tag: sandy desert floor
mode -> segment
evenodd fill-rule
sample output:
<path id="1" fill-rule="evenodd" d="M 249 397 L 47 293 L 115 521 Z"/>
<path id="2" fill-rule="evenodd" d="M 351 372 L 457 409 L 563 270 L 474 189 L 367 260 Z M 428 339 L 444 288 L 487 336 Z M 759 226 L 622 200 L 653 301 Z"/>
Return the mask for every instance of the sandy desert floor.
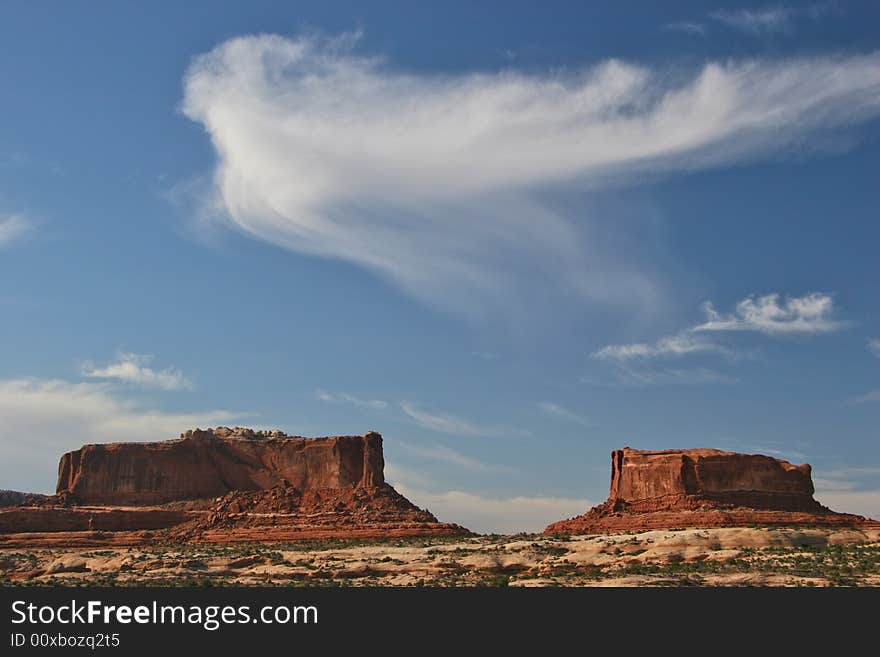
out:
<path id="1" fill-rule="evenodd" d="M 194 545 L 163 545 L 101 549 L 67 548 L 0 550 L 0 585 L 109 585 L 210 586 L 239 585 L 326 586 L 843 586 L 880 586 L 880 529 L 857 530 L 756 528 L 697 529 L 640 533 L 566 537 L 538 535 L 408 538 L 379 541 L 351 541 L 329 540 L 269 544 L 257 543 Z"/>

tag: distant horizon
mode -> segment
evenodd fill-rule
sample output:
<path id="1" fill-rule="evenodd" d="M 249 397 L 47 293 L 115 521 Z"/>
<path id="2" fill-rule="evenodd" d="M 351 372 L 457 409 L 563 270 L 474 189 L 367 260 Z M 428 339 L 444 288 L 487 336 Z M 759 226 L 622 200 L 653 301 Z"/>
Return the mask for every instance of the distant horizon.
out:
<path id="1" fill-rule="evenodd" d="M 362 435 L 370 427 L 385 438 L 386 479 L 412 501 L 443 519 L 494 531 L 541 528 L 606 499 L 609 452 L 627 445 L 653 450 L 693 446 L 769 456 L 812 466 L 817 500 L 836 510 L 880 518 L 880 257 L 880 185 L 880 5 L 864 1 L 817 3 L 695 2 L 611 6 L 447 3 L 442 9 L 394 2 L 352 2 L 127 4 L 102 1 L 82 7 L 12 1 L 0 8 L 4 121 L 0 129 L 0 405 L 0 490 L 53 493 L 56 459 L 85 444 L 165 440 L 197 426 L 258 426 L 309 436 Z"/>

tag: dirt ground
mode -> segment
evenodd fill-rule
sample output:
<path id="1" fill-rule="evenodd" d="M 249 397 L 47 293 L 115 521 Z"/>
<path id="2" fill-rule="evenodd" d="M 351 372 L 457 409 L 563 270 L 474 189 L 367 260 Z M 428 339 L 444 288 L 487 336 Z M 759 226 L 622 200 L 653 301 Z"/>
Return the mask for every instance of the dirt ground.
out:
<path id="1" fill-rule="evenodd" d="M 880 586 L 880 529 L 760 528 L 720 528 L 586 536 L 515 535 L 346 541 L 329 539 L 283 543 L 175 544 L 100 549 L 76 548 L 0 549 L 0 585 L 126 586 L 131 585 L 185 586 L 263 585 L 306 586 Z"/>

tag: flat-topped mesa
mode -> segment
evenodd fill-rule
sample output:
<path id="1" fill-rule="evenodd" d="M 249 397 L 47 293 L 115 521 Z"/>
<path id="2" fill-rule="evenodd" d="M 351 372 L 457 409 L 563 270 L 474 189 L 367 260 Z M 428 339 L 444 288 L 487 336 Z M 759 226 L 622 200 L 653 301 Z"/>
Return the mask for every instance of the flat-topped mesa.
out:
<path id="1" fill-rule="evenodd" d="M 693 449 L 650 451 L 627 448 L 612 451 L 612 468 L 609 498 L 580 516 L 552 523 L 544 532 L 560 534 L 602 533 L 690 527 L 718 527 L 756 525 L 876 526 L 877 522 L 859 516 L 831 511 L 813 498 L 814 489 L 809 464 L 797 465 L 765 455 L 727 452 L 715 449 Z"/>
<path id="2" fill-rule="evenodd" d="M 292 437 L 278 431 L 268 432 L 239 428 L 219 427 L 215 429 L 186 431 L 179 439 L 160 442 L 99 444 L 89 445 L 63 455 L 60 462 L 57 492 L 73 498 L 79 504 L 110 505 L 150 505 L 182 500 L 218 497 L 235 490 L 265 490 L 280 486 L 306 491 L 319 489 L 374 488 L 384 485 L 384 462 L 381 435 L 372 431 L 362 436 L 339 436 L 315 438 Z"/>
<path id="3" fill-rule="evenodd" d="M 789 511 L 816 511 L 822 508 L 814 499 L 810 464 L 797 465 L 765 455 L 728 452 L 715 449 L 696 449 L 652 451 L 627 448 L 612 451 L 611 483 L 608 502 L 614 510 L 632 513 L 700 508 L 708 506 L 740 507 Z"/>

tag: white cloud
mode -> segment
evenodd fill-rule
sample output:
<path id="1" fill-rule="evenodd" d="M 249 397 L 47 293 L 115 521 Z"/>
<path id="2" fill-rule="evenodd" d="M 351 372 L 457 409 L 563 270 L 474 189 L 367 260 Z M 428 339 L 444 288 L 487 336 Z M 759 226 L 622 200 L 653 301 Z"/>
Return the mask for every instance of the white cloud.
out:
<path id="1" fill-rule="evenodd" d="M 104 367 L 96 367 L 90 364 L 83 368 L 83 375 L 90 378 L 111 379 L 142 386 L 169 390 L 192 389 L 194 385 L 183 374 L 180 370 L 172 368 L 156 371 L 146 365 L 153 360 L 153 356 L 130 353 L 119 353 L 116 361 Z"/>
<path id="2" fill-rule="evenodd" d="M 783 32 L 790 30 L 797 11 L 791 8 L 782 6 L 772 6 L 759 9 L 742 9 L 734 11 L 721 10 L 710 13 L 710 17 L 736 29 L 753 34 L 763 34 Z"/>
<path id="3" fill-rule="evenodd" d="M 729 353 L 725 347 L 698 337 L 683 333 L 662 338 L 653 343 L 637 343 L 614 345 L 608 345 L 593 353 L 592 357 L 602 360 L 626 361 L 659 357 L 664 356 L 679 356 L 696 353 L 707 352 L 718 352 Z"/>
<path id="4" fill-rule="evenodd" d="M 224 210 L 228 223 L 253 236 L 301 253 L 344 260 L 378 273 L 425 302 L 485 318 L 504 307 L 528 312 L 550 290 L 589 302 L 641 308 L 657 303 L 660 284 L 639 258 L 626 259 L 590 237 L 597 219 L 546 201 L 550 190 L 586 190 L 617 182 L 637 182 L 649 174 L 725 165 L 777 151 L 811 131 L 847 126 L 880 114 L 880 53 L 771 61 L 711 62 L 689 77 L 612 60 L 576 72 L 535 75 L 513 72 L 433 75 L 402 72 L 382 60 L 353 54 L 351 37 L 328 40 L 261 35 L 232 39 L 193 61 L 185 77 L 184 114 L 205 127 L 216 149 L 215 196 L 206 202 Z"/>
<path id="5" fill-rule="evenodd" d="M 835 511 L 856 514 L 875 519 L 880 519 L 880 490 L 855 491 L 839 490 L 821 490 L 817 488 L 815 496 L 819 502 Z"/>
<path id="6" fill-rule="evenodd" d="M 617 384 L 625 386 L 670 385 L 694 385 L 725 384 L 736 383 L 737 379 L 709 368 L 700 367 L 690 368 L 638 368 L 622 365 L 614 373 Z"/>
<path id="7" fill-rule="evenodd" d="M 797 22 L 803 19 L 819 20 L 836 11 L 831 4 L 817 3 L 793 7 L 778 5 L 773 5 L 760 8 L 746 8 L 735 10 L 719 10 L 708 13 L 707 19 L 728 27 L 754 36 L 790 33 L 794 31 Z M 700 36 L 704 36 L 709 32 L 708 25 L 699 21 L 684 20 L 663 24 L 664 29 Z"/>
<path id="8" fill-rule="evenodd" d="M 445 446 L 436 444 L 432 445 L 416 445 L 399 441 L 395 443 L 405 451 L 427 460 L 445 462 L 466 470 L 481 472 L 498 471 L 506 471 L 511 469 L 504 466 L 487 464 Z"/>
<path id="9" fill-rule="evenodd" d="M 462 491 L 429 492 L 399 481 L 391 481 L 395 488 L 418 506 L 429 509 L 440 521 L 458 523 L 477 533 L 488 533 L 511 534 L 521 532 L 540 532 L 550 523 L 583 513 L 594 504 L 583 499 L 537 496 L 489 497 L 474 493 Z"/>
<path id="10" fill-rule="evenodd" d="M 705 323 L 694 327 L 692 331 L 756 331 L 769 334 L 800 333 L 823 333 L 838 330 L 847 325 L 832 318 L 834 311 L 832 297 L 826 294 L 812 293 L 802 297 L 788 297 L 781 303 L 779 294 L 773 294 L 757 297 L 749 297 L 739 302 L 733 315 L 722 315 L 716 311 L 710 301 L 704 304 L 704 309 L 707 319 Z"/>
<path id="11" fill-rule="evenodd" d="M 388 407 L 388 402 L 381 400 L 376 400 L 364 399 L 344 393 L 330 393 L 320 389 L 316 391 L 316 398 L 320 401 L 331 403 L 347 403 L 356 406 L 370 408 L 377 410 L 382 410 Z"/>
<path id="12" fill-rule="evenodd" d="M 825 294 L 814 293 L 799 297 L 787 297 L 781 302 L 779 293 L 756 297 L 751 296 L 737 303 L 735 312 L 729 315 L 721 315 L 708 300 L 703 306 L 707 321 L 671 336 L 663 337 L 652 343 L 637 343 L 606 345 L 592 354 L 593 358 L 614 363 L 616 368 L 613 374 L 620 385 L 684 384 L 691 385 L 735 382 L 733 378 L 708 368 L 662 368 L 645 366 L 646 361 L 663 357 L 679 357 L 701 353 L 719 353 L 731 357 L 739 355 L 734 350 L 717 342 L 707 341 L 699 332 L 754 331 L 766 334 L 814 334 L 834 331 L 845 327 L 847 323 L 833 318 L 834 310 L 832 297 Z M 593 384 L 597 381 L 584 377 L 582 381 Z"/>
<path id="13" fill-rule="evenodd" d="M 54 491 L 58 460 L 63 452 L 78 448 L 84 444 L 100 442 L 162 440 L 176 437 L 187 428 L 229 423 L 244 416 L 220 409 L 201 412 L 171 413 L 146 407 L 130 399 L 121 397 L 103 383 L 73 383 L 63 380 L 13 379 L 0 382 L 0 487 L 35 492 Z"/>
<path id="14" fill-rule="evenodd" d="M 12 215 L 4 217 L 0 217 L 0 247 L 5 246 L 22 237 L 31 229 L 31 222 L 21 215 Z"/>
<path id="15" fill-rule="evenodd" d="M 588 419 L 563 407 L 557 403 L 544 401 L 536 404 L 544 413 L 552 417 L 587 426 L 592 426 L 592 422 Z"/>
<path id="16" fill-rule="evenodd" d="M 427 429 L 453 435 L 470 436 L 495 436 L 501 433 L 498 429 L 478 426 L 469 421 L 448 414 L 427 412 L 418 408 L 414 404 L 404 401 L 399 404 L 404 413 L 421 426 Z"/>
<path id="17" fill-rule="evenodd" d="M 757 297 L 751 296 L 738 302 L 734 314 L 721 315 L 709 300 L 702 305 L 708 321 L 674 335 L 661 338 L 653 343 L 634 343 L 605 346 L 592 354 L 593 358 L 621 363 L 667 356 L 682 356 L 696 353 L 715 352 L 729 355 L 734 354 L 729 348 L 694 334 L 699 332 L 746 331 L 755 331 L 767 334 L 820 333 L 835 331 L 845 327 L 847 323 L 833 318 L 834 310 L 832 296 L 825 294 L 813 293 L 800 297 L 788 297 L 782 302 L 778 293 Z"/>
<path id="18" fill-rule="evenodd" d="M 880 339 L 870 339 L 868 342 L 868 348 L 876 357 L 880 358 Z"/>

